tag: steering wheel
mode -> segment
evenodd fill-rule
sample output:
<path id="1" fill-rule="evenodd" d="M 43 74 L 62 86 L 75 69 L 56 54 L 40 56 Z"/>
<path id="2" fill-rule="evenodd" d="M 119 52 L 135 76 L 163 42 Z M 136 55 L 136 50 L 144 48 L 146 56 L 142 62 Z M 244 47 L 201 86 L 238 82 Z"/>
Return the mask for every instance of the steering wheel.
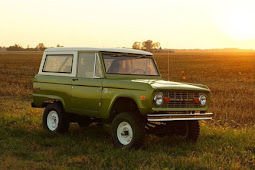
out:
<path id="1" fill-rule="evenodd" d="M 135 73 L 136 75 L 136 72 L 144 72 L 140 74 L 145 74 L 145 70 L 144 70 L 140 68 L 139 68 L 135 70 L 131 73 Z"/>

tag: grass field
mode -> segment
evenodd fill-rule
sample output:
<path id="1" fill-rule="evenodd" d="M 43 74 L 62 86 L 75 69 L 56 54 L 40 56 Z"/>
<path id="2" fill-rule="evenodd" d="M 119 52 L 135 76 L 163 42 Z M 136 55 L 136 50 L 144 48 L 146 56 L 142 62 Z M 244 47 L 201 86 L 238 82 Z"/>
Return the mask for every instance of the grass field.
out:
<path id="1" fill-rule="evenodd" d="M 37 74 L 42 52 L 0 52 L 0 169 L 15 169 L 19 168 L 32 169 L 36 168 L 43 169 L 78 168 L 85 168 L 92 169 L 99 168 L 150 169 L 167 168 L 180 169 L 195 168 L 199 169 L 203 168 L 216 169 L 255 169 L 255 116 L 254 112 L 255 108 L 255 69 L 255 53 L 175 53 L 170 55 L 170 80 L 177 81 L 206 84 L 212 91 L 212 98 L 210 111 L 215 114 L 213 121 L 201 122 L 201 136 L 196 144 L 189 143 L 167 137 L 161 139 L 152 135 L 148 136 L 145 145 L 141 150 L 133 151 L 121 150 L 114 148 L 110 136 L 100 128 L 94 126 L 87 128 L 79 128 L 77 124 L 72 124 L 69 133 L 62 135 L 54 134 L 43 131 L 41 125 L 42 109 L 32 109 L 27 96 L 31 91 L 32 85 L 28 77 Z M 155 54 L 156 60 L 163 78 L 167 80 L 167 54 Z"/>

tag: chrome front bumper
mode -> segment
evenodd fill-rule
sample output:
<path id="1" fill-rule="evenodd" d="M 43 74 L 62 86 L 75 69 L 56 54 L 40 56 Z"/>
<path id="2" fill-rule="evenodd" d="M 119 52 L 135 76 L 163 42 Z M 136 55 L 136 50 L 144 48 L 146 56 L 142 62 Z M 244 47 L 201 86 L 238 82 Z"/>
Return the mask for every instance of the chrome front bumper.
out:
<path id="1" fill-rule="evenodd" d="M 212 117 L 213 113 L 195 113 L 193 114 L 147 114 L 147 117 L 148 121 L 153 122 L 157 122 L 174 121 L 181 121 L 198 120 L 208 120 L 212 119 Z"/>

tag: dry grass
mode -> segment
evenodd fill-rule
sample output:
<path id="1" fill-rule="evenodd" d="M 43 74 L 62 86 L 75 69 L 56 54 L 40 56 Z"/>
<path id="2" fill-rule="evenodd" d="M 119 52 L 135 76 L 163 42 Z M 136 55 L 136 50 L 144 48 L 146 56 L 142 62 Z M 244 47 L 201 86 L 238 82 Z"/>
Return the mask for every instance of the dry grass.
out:
<path id="1" fill-rule="evenodd" d="M 254 125 L 255 116 L 254 112 L 255 108 L 255 101 L 253 98 L 255 95 L 255 53 L 247 53 L 170 53 L 170 80 L 176 81 L 205 84 L 212 90 L 212 98 L 211 105 L 209 110 L 215 114 L 214 119 L 216 124 L 220 124 L 238 126 L 242 125 L 243 126 Z M 29 80 L 29 76 L 33 76 L 37 73 L 42 55 L 42 52 L 0 52 L 0 96 L 13 96 L 27 98 L 27 96 L 31 91 L 32 84 Z M 164 79 L 168 79 L 167 70 L 167 54 L 155 54 L 155 58 L 161 73 Z"/>
<path id="2" fill-rule="evenodd" d="M 250 127 L 245 127 L 240 129 L 228 127 L 221 127 L 213 125 L 208 126 L 205 122 L 201 121 L 201 134 L 196 144 L 186 142 L 169 137 L 159 138 L 153 135 L 148 135 L 145 144 L 140 150 L 128 150 L 118 149 L 114 147 L 110 136 L 99 127 L 93 126 L 86 128 L 79 128 L 77 124 L 72 124 L 68 134 L 59 134 L 43 131 L 41 125 L 42 109 L 32 109 L 29 105 L 29 101 L 25 101 L 21 99 L 15 99 L 7 97 L 2 97 L 0 103 L 4 103 L 4 107 L 0 107 L 0 169 L 209 169 L 255 169 L 255 146 L 254 142 L 255 138 L 255 129 Z"/>
<path id="3" fill-rule="evenodd" d="M 29 81 L 29 77 L 34 75 L 38 72 L 40 61 L 42 56 L 42 52 L 0 52 L 0 95 L 5 96 L 20 96 L 24 97 L 26 96 L 31 92 L 32 86 L 31 82 Z"/>
<path id="4" fill-rule="evenodd" d="M 171 54 L 171 80 L 207 84 L 213 92 L 212 104 L 210 110 L 215 113 L 215 125 L 207 123 L 209 121 L 201 121 L 201 134 L 199 139 L 196 144 L 189 143 L 168 137 L 158 138 L 153 135 L 148 135 L 144 146 L 140 150 L 134 151 L 124 150 L 115 148 L 112 143 L 111 137 L 99 127 L 93 126 L 86 128 L 79 128 L 77 124 L 72 124 L 68 134 L 63 135 L 42 131 L 41 122 L 43 109 L 35 109 L 30 107 L 30 103 L 27 96 L 31 89 L 32 85 L 29 81 L 29 76 L 33 76 L 37 73 L 42 53 L 38 52 L 6 52 L 0 54 L 0 169 L 254 169 L 255 167 L 255 127 L 245 127 L 245 124 L 254 126 L 254 102 L 252 99 L 255 91 L 254 82 L 254 76 L 255 54 L 243 53 L 232 54 L 216 53 L 193 54 L 189 53 L 182 53 Z M 167 79 L 167 54 L 156 54 L 156 59 L 159 67 L 164 79 Z M 234 128 L 242 124 L 242 128 Z M 218 126 L 220 123 L 225 126 Z"/>

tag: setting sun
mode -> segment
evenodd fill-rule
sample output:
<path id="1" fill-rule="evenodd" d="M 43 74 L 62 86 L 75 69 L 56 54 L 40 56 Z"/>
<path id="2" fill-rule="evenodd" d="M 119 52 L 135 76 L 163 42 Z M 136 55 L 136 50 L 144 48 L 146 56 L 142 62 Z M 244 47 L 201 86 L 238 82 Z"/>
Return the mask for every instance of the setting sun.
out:
<path id="1" fill-rule="evenodd" d="M 48 47 L 54 47 L 58 45 L 65 46 L 115 47 L 126 47 L 130 48 L 135 41 L 144 41 L 150 39 L 161 44 L 163 48 L 186 49 L 237 48 L 248 49 L 254 49 L 255 39 L 255 0 L 212 0 L 207 1 L 201 0 L 181 0 L 177 1 L 159 0 L 160 1 L 145 0 L 135 1 L 137 0 L 124 1 L 110 0 L 106 1 L 100 0 L 93 1 L 85 0 L 76 0 L 72 1 L 64 0 L 45 0 L 39 5 L 37 1 L 29 0 L 20 1 L 14 0 L 12 1 L 3 1 L 0 7 L 0 19 L 2 24 L 0 28 L 0 46 L 10 46 L 15 44 L 19 44 L 23 47 L 36 47 L 39 43 L 43 43 Z"/>
<path id="2" fill-rule="evenodd" d="M 223 20 L 225 20 L 225 22 L 223 24 L 223 30 L 230 36 L 235 39 L 249 39 L 254 38 L 255 34 L 255 30 L 254 13 L 250 12 L 252 11 L 247 11 L 243 10 L 241 11 L 234 11 L 231 13 L 226 14 L 228 15 L 223 16 Z"/>
<path id="3" fill-rule="evenodd" d="M 220 7 L 214 8 L 218 10 L 214 12 L 216 17 L 214 17 L 216 22 L 216 24 L 222 32 L 231 38 L 237 40 L 247 40 L 254 39 L 255 37 L 255 20 L 254 22 L 255 15 L 255 11 L 251 8 L 255 5 L 253 1 L 239 2 L 241 1 L 225 1 L 225 3 L 222 3 Z"/>

